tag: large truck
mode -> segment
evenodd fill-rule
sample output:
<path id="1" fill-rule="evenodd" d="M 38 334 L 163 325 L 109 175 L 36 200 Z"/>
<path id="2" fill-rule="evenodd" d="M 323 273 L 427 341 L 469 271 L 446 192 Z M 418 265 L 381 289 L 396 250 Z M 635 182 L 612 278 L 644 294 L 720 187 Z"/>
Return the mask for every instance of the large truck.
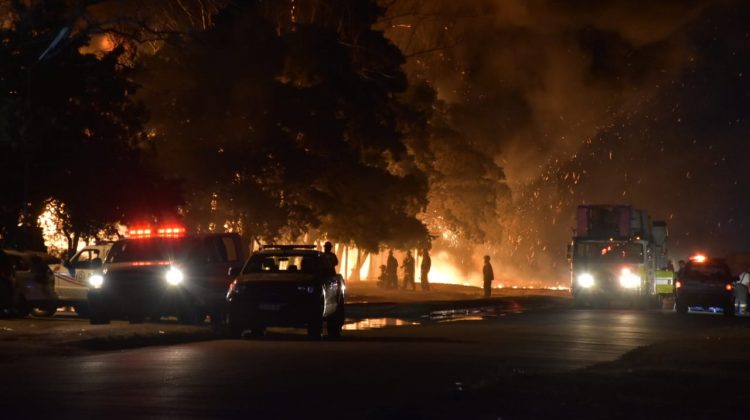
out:
<path id="1" fill-rule="evenodd" d="M 571 290 L 576 306 L 606 306 L 615 301 L 638 305 L 660 305 L 663 298 L 673 293 L 673 275 L 667 255 L 667 227 L 664 221 L 652 221 L 646 211 L 627 205 L 581 205 L 577 207 L 576 226 L 572 240 L 568 247 L 571 278 Z"/>

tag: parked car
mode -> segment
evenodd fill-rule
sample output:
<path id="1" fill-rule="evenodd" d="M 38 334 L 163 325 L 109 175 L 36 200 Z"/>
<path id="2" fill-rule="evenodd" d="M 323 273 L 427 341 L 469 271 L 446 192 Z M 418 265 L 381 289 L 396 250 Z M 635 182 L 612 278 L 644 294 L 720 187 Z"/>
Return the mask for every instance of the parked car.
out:
<path id="1" fill-rule="evenodd" d="M 690 259 L 681 273 L 675 280 L 675 310 L 679 313 L 687 313 L 690 307 L 699 306 L 706 308 L 711 307 L 719 307 L 723 309 L 724 315 L 730 316 L 734 315 L 734 296 L 733 285 L 734 279 L 727 264 L 724 259 L 697 256 Z"/>
<path id="2" fill-rule="evenodd" d="M 218 322 L 223 318 L 224 301 L 230 280 L 229 269 L 239 270 L 245 258 L 240 236 L 234 233 L 186 235 L 184 228 L 166 228 L 156 229 L 144 228 L 131 230 L 131 237 L 116 242 L 112 245 L 100 274 L 90 275 L 88 296 L 91 324 L 107 324 L 114 318 L 125 318 L 134 323 L 141 323 L 147 318 L 157 320 L 164 316 L 176 316 L 181 323 L 201 323 L 208 313 L 213 321 Z"/>
<path id="3" fill-rule="evenodd" d="M 308 336 L 315 339 L 320 338 L 325 321 L 329 337 L 339 337 L 345 321 L 345 284 L 341 275 L 335 273 L 334 267 L 327 267 L 326 256 L 312 246 L 300 245 L 285 245 L 281 246 L 267 246 L 252 255 L 231 285 L 227 295 L 227 320 L 230 334 L 240 338 L 247 329 L 255 336 L 262 336 L 268 326 L 286 326 L 307 328 Z"/>

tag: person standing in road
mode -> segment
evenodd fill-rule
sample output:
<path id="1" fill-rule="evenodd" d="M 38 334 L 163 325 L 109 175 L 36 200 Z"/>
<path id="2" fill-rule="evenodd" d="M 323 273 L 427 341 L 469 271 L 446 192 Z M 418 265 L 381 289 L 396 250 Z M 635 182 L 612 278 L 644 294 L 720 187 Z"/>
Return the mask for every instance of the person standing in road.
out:
<path id="1" fill-rule="evenodd" d="M 422 291 L 429 291 L 430 289 L 428 275 L 431 268 L 431 258 L 429 252 L 427 248 L 424 248 L 422 255 L 422 260 L 420 268 L 421 274 L 420 279 Z"/>
<path id="2" fill-rule="evenodd" d="M 407 251 L 406 256 L 403 261 L 402 267 L 401 267 L 404 271 L 404 283 L 403 288 L 407 290 L 410 286 L 412 290 L 415 290 L 415 278 L 414 280 L 415 272 L 415 261 L 412 256 L 411 251 Z"/>
<path id="3" fill-rule="evenodd" d="M 328 240 L 324 245 L 324 252 L 321 259 L 324 265 L 324 269 L 327 274 L 336 275 L 336 267 L 339 262 L 337 257 L 332 251 L 333 244 Z"/>
<path id="4" fill-rule="evenodd" d="M 393 254 L 393 250 L 389 250 L 388 256 L 387 258 L 386 269 L 388 281 L 387 287 L 395 289 L 398 288 L 398 273 L 397 275 L 398 267 L 398 263 L 396 259 Z"/>
<path id="5" fill-rule="evenodd" d="M 740 274 L 739 279 L 735 284 L 734 290 L 735 298 L 735 303 L 736 313 L 741 315 L 745 313 L 747 309 L 748 291 L 750 287 L 750 266 L 749 266 Z"/>
<path id="6" fill-rule="evenodd" d="M 492 266 L 490 262 L 490 256 L 485 254 L 484 258 L 483 275 L 483 279 L 484 297 L 488 299 L 491 295 L 492 282 L 494 279 L 494 274 Z"/>

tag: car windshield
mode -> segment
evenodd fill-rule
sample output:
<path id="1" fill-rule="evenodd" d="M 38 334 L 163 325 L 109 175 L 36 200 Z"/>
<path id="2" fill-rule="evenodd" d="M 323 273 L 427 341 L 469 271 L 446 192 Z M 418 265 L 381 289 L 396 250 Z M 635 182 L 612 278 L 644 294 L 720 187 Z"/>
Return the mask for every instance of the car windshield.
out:
<path id="1" fill-rule="evenodd" d="M 189 238 L 149 238 L 145 239 L 133 239 L 120 241 L 115 244 L 107 255 L 106 262 L 109 263 L 132 262 L 162 261 L 184 260 L 191 257 L 199 248 L 196 240 Z"/>
<path id="2" fill-rule="evenodd" d="M 615 261 L 619 262 L 638 263 L 643 262 L 644 258 L 643 251 L 643 245 L 635 242 L 601 242 L 597 243 L 577 243 L 575 249 L 576 257 L 592 261 L 611 262 Z"/>
<path id="3" fill-rule="evenodd" d="M 286 272 L 313 273 L 317 272 L 318 264 L 318 259 L 315 255 L 307 254 L 262 254 L 256 254 L 251 257 L 242 273 L 280 272 Z"/>
<path id="4" fill-rule="evenodd" d="M 687 264 L 685 271 L 685 277 L 695 278 L 704 280 L 727 281 L 731 276 L 730 271 L 725 264 L 715 263 L 696 263 L 694 264 Z"/>

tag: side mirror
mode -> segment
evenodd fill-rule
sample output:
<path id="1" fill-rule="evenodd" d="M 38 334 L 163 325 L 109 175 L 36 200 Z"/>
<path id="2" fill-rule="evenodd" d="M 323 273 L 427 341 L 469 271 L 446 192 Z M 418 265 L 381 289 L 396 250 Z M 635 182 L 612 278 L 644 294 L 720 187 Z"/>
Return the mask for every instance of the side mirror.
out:
<path id="1" fill-rule="evenodd" d="M 241 267 L 235 267 L 237 266 L 233 267 L 230 267 L 228 271 L 228 276 L 232 278 L 239 276 L 241 272 Z"/>
<path id="2" fill-rule="evenodd" d="M 572 253 L 573 249 L 571 244 L 568 244 L 567 247 L 567 259 L 570 260 L 572 259 Z"/>

